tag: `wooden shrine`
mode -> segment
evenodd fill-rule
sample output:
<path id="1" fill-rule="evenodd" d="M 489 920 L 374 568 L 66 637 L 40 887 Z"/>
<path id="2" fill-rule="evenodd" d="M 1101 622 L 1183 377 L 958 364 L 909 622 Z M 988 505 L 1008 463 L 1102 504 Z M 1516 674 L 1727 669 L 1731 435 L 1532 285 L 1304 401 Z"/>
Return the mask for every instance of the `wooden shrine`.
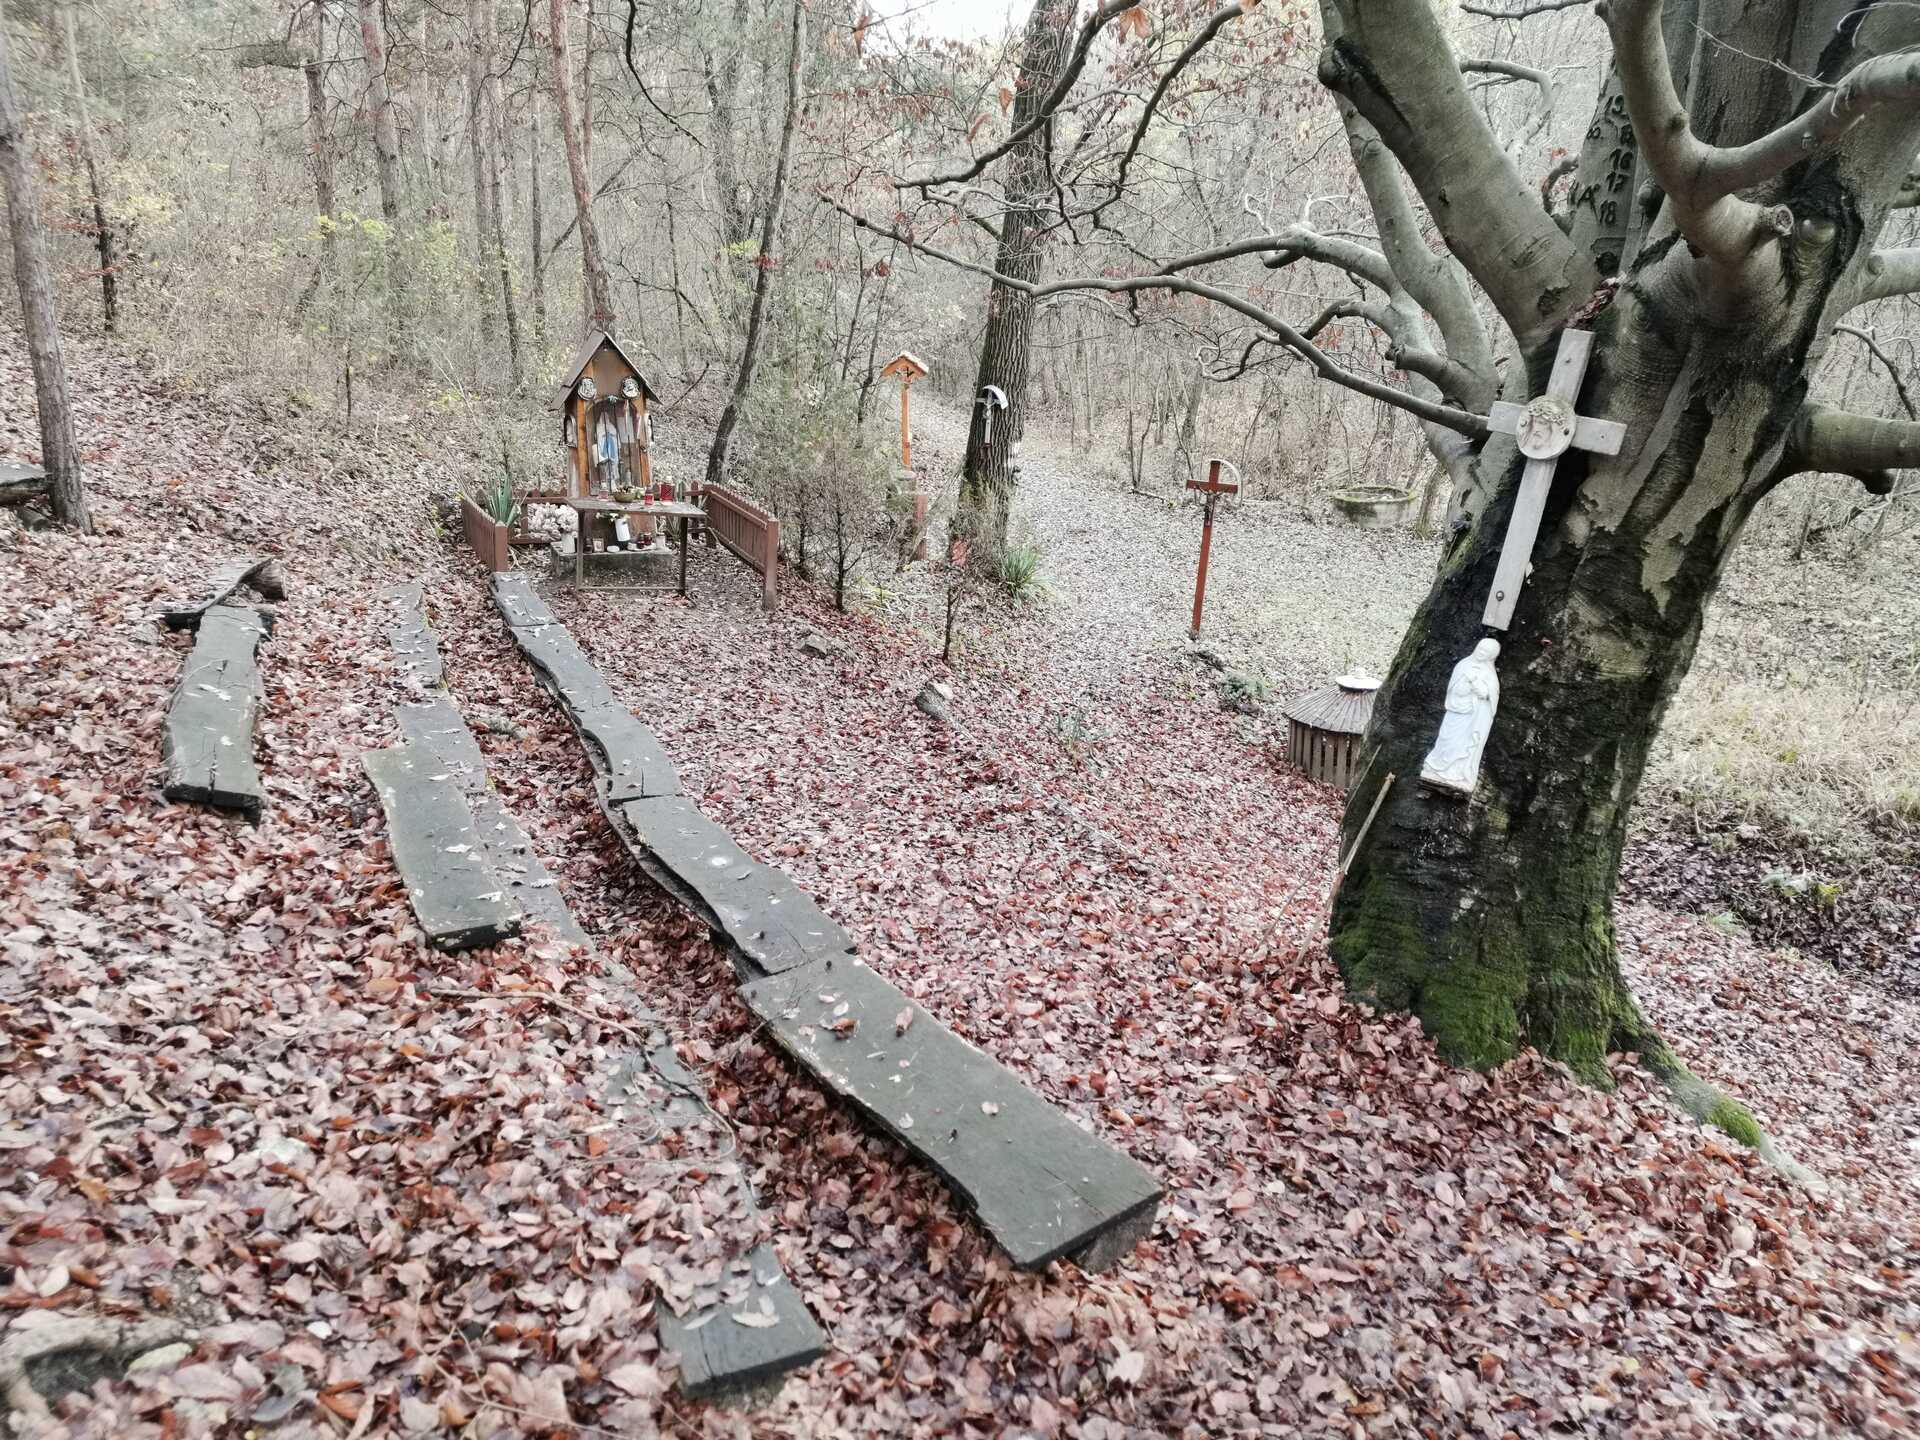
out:
<path id="1" fill-rule="evenodd" d="M 599 330 L 590 332 L 572 364 L 563 374 L 557 398 L 562 427 L 562 439 L 572 458 L 571 494 L 581 497 L 647 490 L 652 484 L 650 456 L 651 423 L 647 407 L 656 397 L 643 374 L 611 335 Z"/>
<path id="2" fill-rule="evenodd" d="M 912 384 L 930 373 L 928 366 L 911 352 L 902 351 L 886 363 L 879 373 L 884 378 L 897 378 L 900 383 L 900 467 L 896 472 L 897 492 L 911 509 L 912 534 L 914 538 L 913 560 L 927 559 L 925 532 L 933 498 L 918 484 L 912 458 L 910 410 L 910 392 Z"/>
<path id="3" fill-rule="evenodd" d="M 926 364 L 910 352 L 902 351 L 884 365 L 879 373 L 884 378 L 898 378 L 900 382 L 900 411 L 901 467 L 903 471 L 912 471 L 910 409 L 910 389 L 915 380 L 926 377 L 930 372 Z"/>

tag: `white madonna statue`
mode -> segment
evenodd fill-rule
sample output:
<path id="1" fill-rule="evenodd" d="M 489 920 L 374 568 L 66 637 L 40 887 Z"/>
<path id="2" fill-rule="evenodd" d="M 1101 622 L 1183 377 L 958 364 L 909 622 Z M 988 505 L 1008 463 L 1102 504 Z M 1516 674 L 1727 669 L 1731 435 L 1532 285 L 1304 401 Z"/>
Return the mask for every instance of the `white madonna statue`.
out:
<path id="1" fill-rule="evenodd" d="M 1470 796 L 1476 787 L 1482 754 L 1498 704 L 1500 686 L 1494 663 L 1501 649 L 1497 641 L 1485 638 L 1452 670 L 1445 697 L 1445 712 L 1436 741 L 1423 763 L 1421 779 L 1428 786 Z"/>

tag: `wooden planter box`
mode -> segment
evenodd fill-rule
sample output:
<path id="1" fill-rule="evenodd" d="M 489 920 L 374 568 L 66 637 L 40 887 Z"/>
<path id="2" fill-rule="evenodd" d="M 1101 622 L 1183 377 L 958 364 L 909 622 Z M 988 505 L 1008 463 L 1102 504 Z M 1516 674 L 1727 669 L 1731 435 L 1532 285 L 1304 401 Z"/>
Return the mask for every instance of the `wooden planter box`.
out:
<path id="1" fill-rule="evenodd" d="M 512 569 L 509 527 L 494 520 L 468 497 L 461 496 L 461 508 L 463 531 L 470 547 L 488 570 L 495 573 Z"/>

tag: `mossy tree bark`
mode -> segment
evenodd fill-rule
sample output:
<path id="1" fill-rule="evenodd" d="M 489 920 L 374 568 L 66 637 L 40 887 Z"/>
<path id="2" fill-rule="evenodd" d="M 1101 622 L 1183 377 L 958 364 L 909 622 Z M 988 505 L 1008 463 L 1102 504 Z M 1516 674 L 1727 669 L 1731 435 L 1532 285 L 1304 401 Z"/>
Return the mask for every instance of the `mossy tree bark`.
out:
<path id="1" fill-rule="evenodd" d="M 1618 457 L 1562 455 L 1519 609 L 1502 639 L 1500 705 L 1472 801 L 1432 793 L 1416 780 L 1438 724 L 1450 669 L 1484 634 L 1479 621 L 1513 504 L 1519 469 L 1483 451 L 1491 499 L 1454 542 L 1384 684 L 1344 828 L 1358 850 L 1332 911 L 1331 949 L 1355 993 L 1388 1008 L 1415 1011 L 1449 1056 L 1480 1067 L 1499 1063 L 1529 1045 L 1604 1084 L 1609 1051 L 1639 1051 L 1696 1112 L 1748 1140 L 1758 1136 L 1745 1112 L 1692 1081 L 1641 1015 L 1618 968 L 1613 903 L 1628 820 L 1664 710 L 1689 666 L 1726 560 L 1753 508 L 1782 477 L 1809 469 L 1835 469 L 1883 487 L 1882 467 L 1920 460 L 1920 428 L 1836 416 L 1807 405 L 1808 384 L 1834 325 L 1858 299 L 1876 236 L 1920 138 L 1912 107 L 1891 104 L 1855 115 L 1845 146 L 1799 145 L 1789 161 L 1717 196 L 1673 184 L 1619 284 L 1569 292 L 1588 256 L 1562 255 L 1554 283 L 1538 287 L 1533 311 L 1503 309 L 1524 350 L 1532 395 L 1542 393 L 1560 328 L 1572 322 L 1597 334 L 1580 411 L 1624 423 L 1628 438 Z M 1913 20 L 1847 27 L 1839 3 L 1773 7 L 1798 13 L 1786 29 L 1767 16 L 1768 50 L 1795 58 L 1762 78 L 1736 60 L 1761 18 L 1732 21 L 1689 67 L 1692 115 L 1715 117 L 1723 147 L 1758 139 L 1814 113 L 1837 79 L 1920 35 Z M 1378 124 L 1439 217 L 1448 214 L 1444 169 L 1419 163 L 1417 143 L 1394 130 L 1423 124 L 1420 95 L 1394 89 L 1393 67 L 1342 3 L 1343 34 L 1322 72 Z M 1669 76 L 1656 6 L 1614 0 L 1609 20 L 1640 135 L 1679 133 L 1650 94 Z M 1664 142 L 1629 158 L 1672 180 L 1684 175 Z M 1593 218 L 1596 252 L 1622 224 L 1613 212 Z M 1359 832 L 1389 772 L 1397 778 L 1371 828 Z M 1799 63 L 1822 80 L 1811 87 L 1791 75 Z"/>

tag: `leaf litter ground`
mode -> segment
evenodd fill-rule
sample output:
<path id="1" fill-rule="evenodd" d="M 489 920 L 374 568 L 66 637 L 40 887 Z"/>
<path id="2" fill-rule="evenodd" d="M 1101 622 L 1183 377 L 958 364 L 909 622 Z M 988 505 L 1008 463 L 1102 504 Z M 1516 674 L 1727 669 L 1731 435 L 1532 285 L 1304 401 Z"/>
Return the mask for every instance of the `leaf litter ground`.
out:
<path id="1" fill-rule="evenodd" d="M 9 1335 L 56 1317 L 178 1315 L 198 1331 L 185 1360 L 63 1401 L 74 1434 L 1043 1434 L 1906 1434 L 1917 1410 L 1915 1018 L 1911 1006 L 1650 908 L 1624 914 L 1624 941 L 1639 995 L 1697 1070 L 1734 1088 L 1826 1185 L 1808 1194 L 1675 1113 L 1628 1068 L 1603 1096 L 1528 1058 L 1485 1077 L 1441 1067 L 1415 1025 L 1348 1005 L 1320 944 L 1338 801 L 1283 769 L 1258 726 L 1220 711 L 1172 650 L 1107 646 L 1074 606 L 972 617 L 949 728 L 910 704 L 930 672 L 926 583 L 910 578 L 885 614 L 838 617 L 801 589 L 771 618 L 726 558 L 696 557 L 697 602 L 560 594 L 556 607 L 668 748 L 699 804 L 864 940 L 870 963 L 1077 1118 L 1153 1166 L 1169 1190 L 1155 1232 L 1113 1272 L 1016 1274 L 923 1171 L 833 1107 L 758 1034 L 712 944 L 638 876 L 594 811 L 579 746 L 508 644 L 472 564 L 425 525 L 429 456 L 336 437 L 338 455 L 255 470 L 250 416 L 139 383 L 134 396 L 79 386 L 100 536 L 4 535 L 0 816 L 5 818 L 0 1085 L 0 1311 Z M 539 936 L 450 958 L 421 946 L 357 757 L 395 739 L 383 585 L 422 578 L 454 688 L 494 774 L 599 949 L 586 960 Z M 158 725 L 186 643 L 152 624 L 152 609 L 264 535 L 280 539 L 295 586 L 262 657 L 267 818 L 257 829 L 158 799 Z M 736 1162 L 834 1350 L 751 1417 L 680 1401 L 653 1339 L 653 1310 L 723 1293 L 744 1243 Z M 609 1121 L 603 1083 L 648 1006 L 663 1016 L 711 1091 L 713 1121 L 685 1136 Z M 29 378 L 9 351 L 1 444 L 31 454 Z M 130 374 L 122 356 L 76 344 L 78 375 Z M 809 629 L 846 643 L 828 660 L 799 653 Z M 1126 538 L 1095 527 L 1078 543 L 1111 555 Z"/>

